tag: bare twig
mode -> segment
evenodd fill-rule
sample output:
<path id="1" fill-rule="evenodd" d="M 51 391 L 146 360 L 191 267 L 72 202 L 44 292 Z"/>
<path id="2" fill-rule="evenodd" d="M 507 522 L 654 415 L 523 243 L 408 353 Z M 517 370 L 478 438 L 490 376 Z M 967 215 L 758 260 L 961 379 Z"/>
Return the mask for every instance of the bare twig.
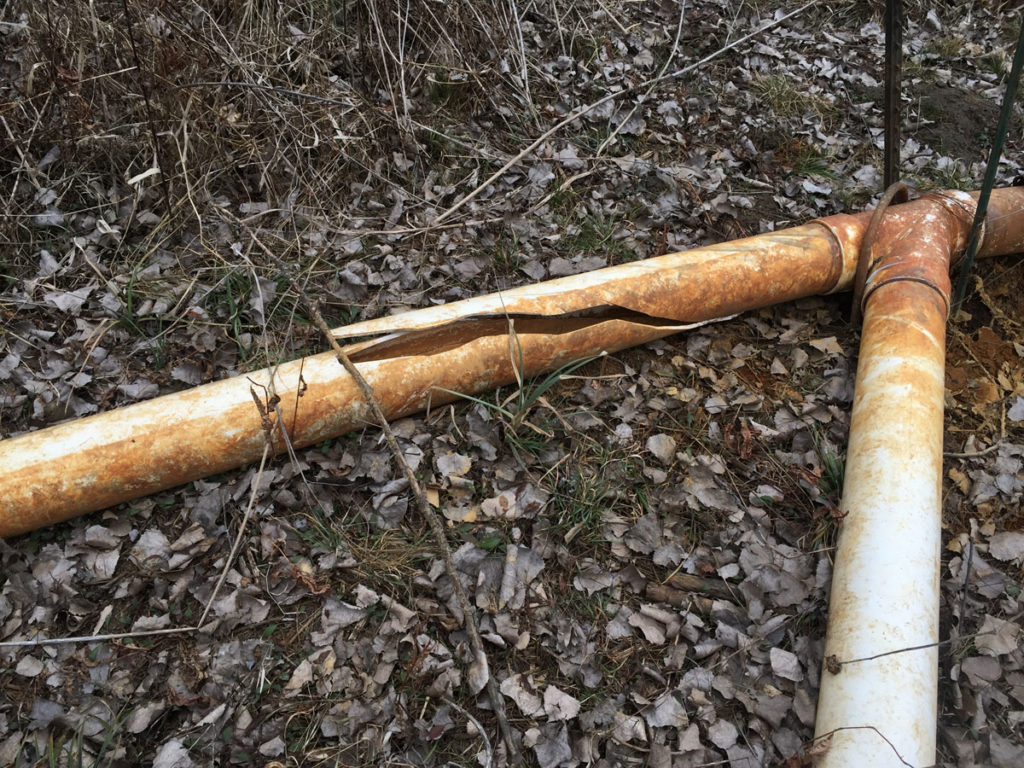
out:
<path id="1" fill-rule="evenodd" d="M 109 641 L 141 637 L 164 636 L 197 631 L 203 627 L 240 547 L 242 539 L 253 510 L 260 482 L 269 453 L 270 443 L 269 434 L 258 470 L 252 481 L 250 498 L 230 552 L 215 586 L 207 601 L 203 612 L 198 622 L 194 625 L 158 629 L 54 638 L 35 638 L 28 640 L 0 641 L 0 647 L 35 647 Z"/>
<path id="2" fill-rule="evenodd" d="M 403 14 L 398 14 L 397 33 L 398 37 L 397 46 L 398 52 L 397 61 L 402 103 L 402 113 L 404 120 L 400 125 L 407 128 L 410 122 L 409 107 L 409 101 L 406 91 L 406 76 L 405 59 L 406 39 L 409 26 L 410 6 L 410 0 L 406 0 Z"/>
<path id="3" fill-rule="evenodd" d="M 973 458 L 986 456 L 998 450 L 1000 444 L 998 442 L 978 451 L 954 452 L 944 452 L 943 456 L 947 458 Z"/>
<path id="4" fill-rule="evenodd" d="M 706 597 L 670 587 L 662 584 L 648 583 L 645 588 L 645 595 L 653 601 L 666 603 L 675 607 L 694 609 L 705 615 L 711 614 L 715 601 Z"/>
<path id="5" fill-rule="evenodd" d="M 963 583 L 960 589 L 960 599 L 958 623 L 955 629 L 951 626 L 951 636 L 954 630 L 959 635 L 964 634 L 960 631 L 966 618 L 966 604 L 970 587 L 971 574 L 975 549 L 975 543 L 973 533 L 968 542 L 968 548 L 967 557 L 964 569 L 964 576 Z"/>
<path id="6" fill-rule="evenodd" d="M 737 594 L 730 584 L 723 579 L 712 579 L 685 573 L 676 573 L 669 576 L 664 583 L 676 589 L 699 594 L 717 599 L 726 600 L 740 604 L 744 602 L 742 596 Z"/>
<path id="7" fill-rule="evenodd" d="M 490 703 L 498 722 L 512 764 L 518 764 L 522 761 L 505 712 L 504 703 L 495 678 L 490 671 L 475 613 L 458 574 L 440 517 L 430 506 L 425 493 L 408 463 L 370 385 L 336 340 L 321 313 L 292 275 L 287 265 L 248 228 L 240 224 L 254 243 L 288 280 L 293 291 L 304 299 L 316 325 L 329 343 L 338 361 L 355 381 L 382 431 L 391 454 L 407 481 L 418 510 L 427 522 L 440 552 L 458 604 L 464 616 L 464 622 L 479 675 L 484 678 Z"/>
<path id="8" fill-rule="evenodd" d="M 94 642 L 100 642 L 140 637 L 173 635 L 197 630 L 199 626 L 188 626 L 130 632 L 54 638 L 36 638 L 28 640 L 6 641 L 0 641 L 0 647 L 34 647 L 72 644 Z"/>
<path id="9" fill-rule="evenodd" d="M 939 648 L 952 644 L 953 639 L 947 639 L 930 643 L 900 648 L 864 657 L 842 660 L 833 655 L 826 658 L 826 663 L 836 669 L 848 664 L 870 661 L 889 656 L 932 648 Z M 996 630 L 971 633 L 970 637 L 974 639 L 998 634 Z M 1016 623 L 1024 613 L 1024 611 L 1008 618 L 1008 623 Z M 969 562 L 967 571 L 966 569 L 964 591 L 967 587 L 967 581 L 970 577 Z M 961 607 L 961 617 L 963 614 L 963 601 Z"/>
<path id="10" fill-rule="evenodd" d="M 630 29 L 625 26 L 621 22 L 602 0 L 597 0 L 598 3 L 605 12 L 608 18 L 616 25 L 623 35 L 630 35 Z"/>
<path id="11" fill-rule="evenodd" d="M 486 732 L 480 723 L 471 713 L 448 697 L 443 697 L 444 703 L 456 710 L 468 719 L 474 726 L 484 742 L 486 754 L 486 759 L 484 764 L 484 768 L 491 768 L 493 765 L 493 749 L 489 738 Z"/>
<path id="12" fill-rule="evenodd" d="M 251 482 L 251 491 L 249 500 L 230 552 L 216 584 L 208 600 L 200 619 L 197 623 L 197 627 L 203 626 L 217 596 L 225 581 L 239 549 L 254 507 L 260 483 L 270 450 L 271 442 L 271 434 L 267 433 L 263 452 L 258 470 Z"/>
<path id="13" fill-rule="evenodd" d="M 509 10 L 514 31 L 520 60 L 520 77 L 527 106 L 536 121 L 537 117 L 537 111 L 533 101 L 529 83 L 528 61 L 526 53 L 519 10 L 515 0 L 509 0 Z"/>
<path id="14" fill-rule="evenodd" d="M 282 87 L 242 81 L 198 81 L 179 84 L 174 87 L 182 90 L 207 87 L 214 88 L 236 87 L 291 96 L 302 99 L 346 107 L 352 107 L 352 101 L 333 98 Z"/>
<path id="15" fill-rule="evenodd" d="M 916 768 L 913 764 L 907 762 L 900 754 L 891 740 L 884 735 L 877 727 L 870 725 L 863 725 L 861 726 L 842 726 L 814 738 L 813 743 L 818 743 L 827 741 L 833 735 L 841 731 L 866 730 L 872 731 L 886 742 L 900 763 L 911 768 Z"/>
<path id="16" fill-rule="evenodd" d="M 404 93 L 405 85 L 405 70 L 402 45 L 402 35 L 399 31 L 398 50 L 398 55 L 392 50 L 387 38 L 377 5 L 376 0 L 372 0 L 366 5 L 377 39 L 377 44 L 381 53 L 380 61 L 384 69 L 383 78 L 387 85 L 388 94 L 391 99 L 393 114 L 407 116 L 407 104 Z M 398 69 L 397 77 L 400 83 L 401 94 L 399 96 L 403 103 L 401 111 L 396 100 L 395 84 L 388 61 L 389 57 L 393 60 Z M 398 119 L 398 124 L 403 126 L 403 119 Z M 401 28 L 401 20 L 398 24 Z"/>

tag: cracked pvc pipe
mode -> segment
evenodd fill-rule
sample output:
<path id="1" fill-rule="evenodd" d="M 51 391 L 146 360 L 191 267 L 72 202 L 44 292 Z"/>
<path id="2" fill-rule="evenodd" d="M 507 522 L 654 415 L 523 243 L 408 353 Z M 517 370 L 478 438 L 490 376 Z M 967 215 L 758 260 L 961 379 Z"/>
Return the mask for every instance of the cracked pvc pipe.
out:
<path id="1" fill-rule="evenodd" d="M 870 219 L 870 213 L 834 216 L 787 230 L 629 264 L 477 298 L 352 325 L 337 331 L 339 338 L 378 336 L 347 348 L 376 393 L 386 417 L 394 419 L 455 398 L 444 390 L 473 395 L 560 367 L 570 361 L 652 341 L 698 323 L 797 298 L 849 289 L 856 269 L 856 250 Z M 354 382 L 328 352 L 269 369 L 210 384 L 0 441 L 0 537 L 12 536 L 253 462 L 261 455 L 265 439 L 261 415 L 252 398 L 263 399 L 271 382 L 281 402 L 269 418 L 274 424 L 274 449 L 284 451 L 283 429 L 294 447 L 303 447 L 366 425 L 370 415 Z M 1024 250 L 1024 189 L 995 190 L 982 256 Z M 952 192 L 946 207 L 962 206 L 968 223 L 974 208 L 971 196 Z M 917 200 L 901 207 L 911 211 L 923 204 Z"/>
<path id="2" fill-rule="evenodd" d="M 970 199 L 948 195 L 923 199 L 916 207 L 898 206 L 888 211 L 871 256 L 873 262 L 864 290 L 864 317 L 841 505 L 842 518 L 833 576 L 825 653 L 816 721 L 816 737 L 823 752 L 816 764 L 828 768 L 929 766 L 934 764 L 937 721 L 939 584 L 940 572 L 945 329 L 950 299 L 949 260 L 963 248 L 970 227 Z M 1013 248 L 1023 247 L 1018 235 Z"/>

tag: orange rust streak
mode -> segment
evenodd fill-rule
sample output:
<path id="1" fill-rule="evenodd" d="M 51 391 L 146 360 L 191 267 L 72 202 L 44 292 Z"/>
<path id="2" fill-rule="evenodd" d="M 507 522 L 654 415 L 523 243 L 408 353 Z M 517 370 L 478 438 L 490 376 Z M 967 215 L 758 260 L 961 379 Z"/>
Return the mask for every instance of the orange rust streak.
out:
<path id="1" fill-rule="evenodd" d="M 994 188 L 988 206 L 984 236 L 978 256 L 986 257 L 1024 252 L 1024 227 L 1020 226 L 1019 219 L 1024 206 L 1024 187 Z"/>

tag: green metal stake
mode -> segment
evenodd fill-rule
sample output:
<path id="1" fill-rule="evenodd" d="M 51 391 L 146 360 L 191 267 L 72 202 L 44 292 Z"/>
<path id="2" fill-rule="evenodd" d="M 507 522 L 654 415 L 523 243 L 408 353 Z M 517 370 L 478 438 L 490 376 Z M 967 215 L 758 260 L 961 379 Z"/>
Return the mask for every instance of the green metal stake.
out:
<path id="1" fill-rule="evenodd" d="M 1012 115 L 1012 111 L 1021 70 L 1024 65 L 1024 23 L 1022 23 L 1011 70 L 1007 84 L 997 131 L 989 156 L 986 171 L 966 252 L 960 271 L 953 302 L 953 315 L 958 314 L 965 296 L 970 275 L 973 269 L 987 208 Z"/>

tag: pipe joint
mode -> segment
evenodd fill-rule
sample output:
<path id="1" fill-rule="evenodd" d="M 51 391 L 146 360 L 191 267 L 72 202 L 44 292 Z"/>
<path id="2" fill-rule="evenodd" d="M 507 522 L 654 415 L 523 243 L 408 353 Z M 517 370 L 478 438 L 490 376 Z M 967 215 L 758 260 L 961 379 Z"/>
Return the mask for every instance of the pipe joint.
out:
<path id="1" fill-rule="evenodd" d="M 937 281 L 933 270 L 921 269 L 919 265 L 910 265 L 890 262 L 881 264 L 870 273 L 865 285 L 863 304 L 866 308 L 869 297 L 880 288 L 894 283 L 907 281 L 922 284 L 931 288 L 938 293 L 944 307 L 944 317 L 948 319 L 951 300 L 951 282 L 947 272 L 942 273 Z"/>
<path id="2" fill-rule="evenodd" d="M 965 238 L 970 225 L 970 219 L 964 220 L 965 209 L 956 197 L 928 196 L 917 200 L 913 205 L 893 207 L 885 218 L 871 255 L 864 287 L 861 309 L 866 309 L 869 300 L 885 286 L 898 282 L 910 281 L 929 286 L 939 294 L 947 318 L 951 302 L 951 284 L 949 269 L 952 255 L 962 248 L 961 240 Z"/>
<path id="3" fill-rule="evenodd" d="M 810 223 L 821 226 L 826 231 L 833 262 L 833 273 L 835 277 L 828 290 L 823 292 L 823 296 L 849 290 L 854 280 L 857 267 L 857 250 L 865 228 L 861 216 L 846 214 L 836 214 L 828 217 L 816 219 Z"/>

